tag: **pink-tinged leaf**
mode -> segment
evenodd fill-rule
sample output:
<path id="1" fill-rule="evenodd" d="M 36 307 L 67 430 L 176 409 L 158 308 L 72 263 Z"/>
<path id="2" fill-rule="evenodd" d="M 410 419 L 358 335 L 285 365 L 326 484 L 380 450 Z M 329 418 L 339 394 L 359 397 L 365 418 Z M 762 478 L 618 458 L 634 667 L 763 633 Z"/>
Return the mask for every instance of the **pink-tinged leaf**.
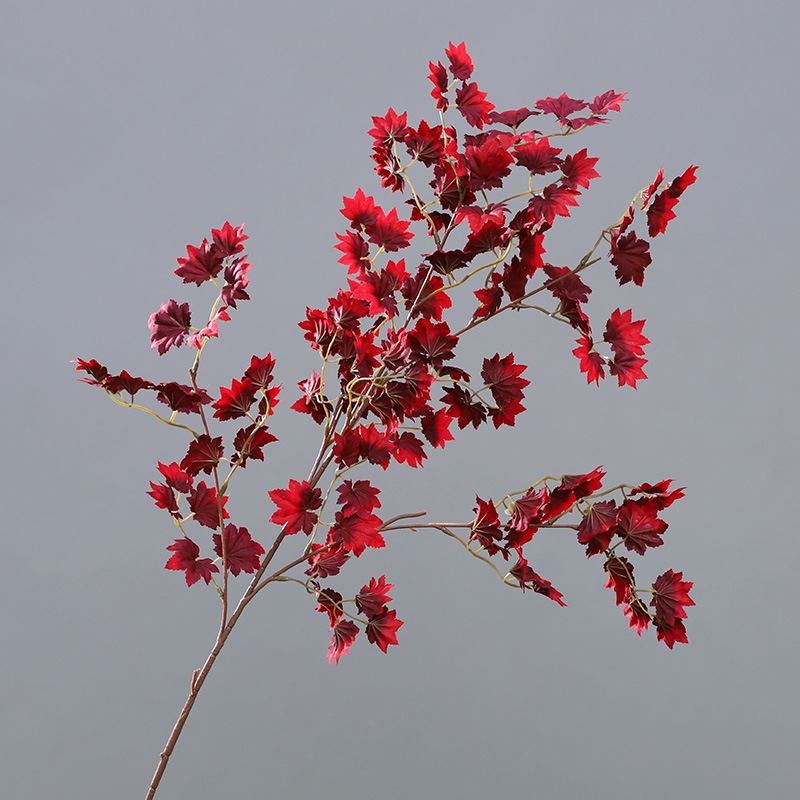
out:
<path id="1" fill-rule="evenodd" d="M 358 632 L 357 626 L 349 620 L 342 619 L 334 626 L 332 638 L 327 653 L 329 664 L 338 663 L 341 656 L 348 653 L 349 649 L 355 638 Z"/>
<path id="2" fill-rule="evenodd" d="M 190 335 L 187 341 L 188 345 L 197 349 L 201 348 L 203 344 L 203 340 L 212 337 L 218 337 L 218 323 L 221 321 L 229 321 L 230 319 L 225 306 L 222 306 L 205 327 Z"/>
<path id="3" fill-rule="evenodd" d="M 533 174 L 541 175 L 556 171 L 561 168 L 563 160 L 557 156 L 562 152 L 561 149 L 550 146 L 548 138 L 544 137 L 521 145 L 514 149 L 514 156 L 518 164 L 528 170 Z"/>
<path id="4" fill-rule="evenodd" d="M 243 232 L 244 224 L 234 228 L 227 220 L 221 229 L 212 229 L 212 234 L 213 244 L 211 248 L 212 254 L 221 259 L 233 256 L 237 254 L 243 250 L 243 242 L 249 238 Z"/>
<path id="5" fill-rule="evenodd" d="M 545 113 L 550 113 L 555 115 L 563 126 L 569 123 L 568 116 L 588 106 L 584 101 L 570 98 L 564 92 L 557 98 L 549 97 L 543 100 L 536 101 L 535 106 Z"/>
<path id="6" fill-rule="evenodd" d="M 626 101 L 625 92 L 621 93 L 615 93 L 614 90 L 609 90 L 603 94 L 595 97 L 593 102 L 588 105 L 593 114 L 599 115 L 603 115 L 611 111 L 615 111 L 619 112 L 621 110 L 620 106 L 621 102 Z"/>
<path id="7" fill-rule="evenodd" d="M 163 355 L 171 346 L 181 346 L 189 332 L 191 321 L 191 315 L 188 303 L 179 304 L 172 299 L 162 304 L 159 310 L 149 317 L 148 326 L 151 332 L 151 349 L 158 348 L 159 355 Z"/>

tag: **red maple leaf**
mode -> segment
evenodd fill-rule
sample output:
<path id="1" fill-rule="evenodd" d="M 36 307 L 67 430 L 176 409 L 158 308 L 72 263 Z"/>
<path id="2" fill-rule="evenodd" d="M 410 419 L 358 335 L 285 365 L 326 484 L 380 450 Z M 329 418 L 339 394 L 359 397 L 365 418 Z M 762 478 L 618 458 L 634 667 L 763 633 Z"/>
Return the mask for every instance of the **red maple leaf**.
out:
<path id="1" fill-rule="evenodd" d="M 175 270 L 175 274 L 182 278 L 184 283 L 194 283 L 199 286 L 206 281 L 217 276 L 223 267 L 223 257 L 216 254 L 207 240 L 204 239 L 199 248 L 191 245 L 186 246 L 188 258 L 177 258 L 179 268 Z"/>
<path id="2" fill-rule="evenodd" d="M 407 126 L 407 115 L 405 112 L 399 115 L 390 107 L 384 117 L 373 116 L 372 118 L 374 127 L 368 131 L 368 135 L 374 139 L 376 144 L 389 145 L 394 141 L 403 142 L 405 139 L 408 131 Z"/>
<path id="3" fill-rule="evenodd" d="M 237 527 L 232 524 L 227 524 L 224 530 L 225 557 L 227 565 L 233 575 L 238 576 L 241 572 L 252 573 L 260 567 L 260 556 L 265 552 L 263 548 L 258 542 L 254 541 L 245 527 Z M 215 552 L 221 557 L 223 556 L 222 541 L 220 534 L 213 534 Z"/>
<path id="4" fill-rule="evenodd" d="M 672 490 L 668 487 L 672 484 L 672 480 L 665 480 L 653 485 L 645 483 L 629 492 L 632 496 L 640 493 L 645 495 L 649 498 L 655 500 L 659 510 L 663 509 L 669 506 L 676 500 L 685 496 L 684 491 L 685 487 Z"/>
<path id="5" fill-rule="evenodd" d="M 470 77 L 473 71 L 473 63 L 466 50 L 464 41 L 458 45 L 449 42 L 449 46 L 445 51 L 450 63 L 450 71 L 454 78 L 464 81 Z"/>
<path id="6" fill-rule="evenodd" d="M 676 216 L 672 210 L 685 189 L 696 181 L 695 173 L 698 167 L 692 165 L 681 175 L 671 181 L 665 190 L 654 198 L 647 210 L 648 232 L 651 237 L 664 232 L 668 222 Z"/>
<path id="7" fill-rule="evenodd" d="M 188 303 L 179 304 L 172 299 L 162 304 L 159 310 L 149 317 L 148 326 L 151 332 L 151 349 L 158 348 L 159 355 L 163 355 L 171 346 L 181 346 L 189 332 L 191 321 L 191 313 Z"/>
<path id="8" fill-rule="evenodd" d="M 194 515 L 194 519 L 201 525 L 213 529 L 218 529 L 220 525 L 219 507 L 216 489 L 212 487 L 207 487 L 203 480 L 192 489 L 187 498 L 189 506 Z M 223 519 L 229 517 L 229 513 L 224 509 L 229 497 L 222 495 L 222 513 Z"/>
<path id="9" fill-rule="evenodd" d="M 237 308 L 236 300 L 250 300 L 249 296 L 245 290 L 249 281 L 247 273 L 253 266 L 244 260 L 245 256 L 232 261 L 225 269 L 224 275 L 225 283 L 220 294 L 222 302 L 227 306 Z"/>
<path id="10" fill-rule="evenodd" d="M 501 359 L 498 352 L 493 357 L 484 359 L 481 375 L 490 390 L 495 401 L 499 407 L 508 406 L 523 399 L 524 395 L 522 391 L 531 382 L 519 376 L 528 368 L 522 364 L 515 364 L 513 352 Z"/>
<path id="11" fill-rule="evenodd" d="M 432 446 L 444 448 L 446 441 L 453 440 L 454 436 L 450 433 L 449 428 L 452 418 L 445 409 L 440 409 L 433 413 L 425 414 L 421 419 L 422 432 L 425 437 Z"/>
<path id="12" fill-rule="evenodd" d="M 219 571 L 217 566 L 209 558 L 199 559 L 199 546 L 187 537 L 176 541 L 165 549 L 174 552 L 166 564 L 165 568 L 178 571 L 184 570 L 187 586 L 191 586 L 202 578 L 208 584 L 211 579 L 212 574 Z"/>
<path id="13" fill-rule="evenodd" d="M 94 359 L 87 361 L 80 359 L 76 359 L 70 363 L 77 363 L 76 370 L 81 371 L 85 371 L 91 376 L 88 378 L 79 378 L 78 380 L 89 385 L 105 386 L 109 375 L 107 368 L 102 365 Z"/>
<path id="14" fill-rule="evenodd" d="M 496 139 L 491 139 L 478 146 L 467 146 L 461 158 L 462 164 L 469 176 L 468 181 L 469 188 L 473 191 L 483 190 L 501 187 L 504 178 L 511 173 L 510 166 L 513 162 L 513 158 L 499 143 Z"/>
<path id="15" fill-rule="evenodd" d="M 344 235 L 336 234 L 340 244 L 333 246 L 342 252 L 343 256 L 337 261 L 348 267 L 348 273 L 352 274 L 357 273 L 362 269 L 366 270 L 372 268 L 368 258 L 369 252 L 369 248 L 367 242 L 358 234 L 348 230 Z"/>
<path id="16" fill-rule="evenodd" d="M 456 105 L 467 122 L 474 127 L 482 129 L 488 115 L 495 107 L 492 103 L 486 100 L 487 94 L 479 90 L 476 83 L 465 83 L 456 90 Z"/>
<path id="17" fill-rule="evenodd" d="M 322 504 L 321 489 L 312 487 L 306 480 L 301 482 L 290 479 L 288 488 L 271 490 L 267 493 L 279 509 L 271 516 L 270 521 L 280 525 L 285 525 L 286 534 L 294 534 L 302 529 L 307 535 L 311 533 L 319 517 L 315 512 Z"/>
<path id="18" fill-rule="evenodd" d="M 500 112 L 492 111 L 487 117 L 487 121 L 492 124 L 500 124 L 508 126 L 515 129 L 532 115 L 541 113 L 524 107 L 519 109 Z"/>
<path id="19" fill-rule="evenodd" d="M 573 189 L 581 186 L 585 188 L 589 188 L 590 182 L 593 178 L 601 177 L 594 168 L 599 159 L 587 157 L 587 151 L 585 148 L 575 154 L 567 156 L 564 160 L 561 166 L 561 170 L 564 176 L 563 185 Z"/>
<path id="20" fill-rule="evenodd" d="M 688 643 L 688 639 L 683 621 L 677 617 L 671 624 L 669 624 L 657 618 L 654 620 L 656 629 L 658 641 L 663 641 L 671 650 L 676 642 L 684 643 Z"/>
<path id="21" fill-rule="evenodd" d="M 420 267 L 416 275 L 407 277 L 401 288 L 401 293 L 405 300 L 405 307 L 407 311 L 413 312 L 411 316 L 421 316 L 432 320 L 440 321 L 444 310 L 452 306 L 452 302 L 444 288 L 444 280 L 437 275 L 431 275 L 430 270 L 424 267 Z"/>
<path id="22" fill-rule="evenodd" d="M 330 543 L 323 545 L 312 543 L 311 548 L 311 554 L 308 560 L 310 565 L 305 574 L 315 578 L 325 578 L 337 575 L 344 564 L 351 557 L 339 542 L 331 548 Z"/>
<path id="23" fill-rule="evenodd" d="M 636 380 L 647 378 L 641 369 L 647 360 L 641 357 L 644 351 L 643 346 L 649 343 L 649 339 L 643 336 L 642 331 L 645 320 L 633 321 L 631 309 L 624 312 L 616 309 L 607 322 L 606 328 L 603 339 L 610 344 L 615 357 L 610 365 L 610 373 L 618 377 L 619 385 L 629 384 L 635 388 Z"/>
<path id="24" fill-rule="evenodd" d="M 409 128 L 404 143 L 409 154 L 428 167 L 432 166 L 442 158 L 444 150 L 444 144 L 442 140 L 442 126 L 431 128 L 423 119 L 417 129 Z"/>
<path id="25" fill-rule="evenodd" d="M 637 634 L 641 636 L 642 631 L 646 630 L 651 620 L 651 617 L 642 601 L 637 598 L 626 603 L 624 610 L 625 616 L 629 618 L 629 626 L 636 629 Z"/>
<path id="26" fill-rule="evenodd" d="M 104 385 L 107 390 L 113 394 L 116 394 L 122 391 L 128 392 L 132 397 L 140 390 L 154 388 L 151 382 L 141 378 L 131 376 L 125 369 L 118 375 L 108 377 Z"/>
<path id="27" fill-rule="evenodd" d="M 436 64 L 429 62 L 430 73 L 428 77 L 434 85 L 434 87 L 431 92 L 431 96 L 437 101 L 437 108 L 443 110 L 447 108 L 448 104 L 445 97 L 448 87 L 448 82 L 447 71 L 440 61 Z"/>
<path id="28" fill-rule="evenodd" d="M 618 513 L 618 509 L 615 502 L 611 500 L 592 504 L 584 515 L 578 527 L 578 542 L 587 545 L 587 558 L 605 550 L 614 536 Z"/>
<path id="29" fill-rule="evenodd" d="M 479 401 L 473 401 L 472 396 L 462 387 L 455 384 L 453 386 L 445 388 L 442 400 L 447 406 L 451 416 L 457 420 L 460 430 L 471 424 L 476 429 L 487 419 L 486 407 Z"/>
<path id="30" fill-rule="evenodd" d="M 396 617 L 396 611 L 385 609 L 382 613 L 370 619 L 366 626 L 366 634 L 369 641 L 375 644 L 380 648 L 382 652 L 386 653 L 388 645 L 398 645 L 396 634 L 397 631 L 404 623 Z"/>
<path id="31" fill-rule="evenodd" d="M 244 377 L 252 381 L 255 386 L 260 389 L 264 389 L 272 382 L 273 378 L 272 372 L 276 363 L 269 352 L 264 359 L 252 355 L 250 365 L 244 373 Z"/>
<path id="32" fill-rule="evenodd" d="M 220 386 L 220 399 L 212 405 L 216 409 L 214 417 L 222 421 L 239 418 L 247 415 L 255 399 L 257 387 L 250 379 L 245 377 L 243 381 L 233 380 L 230 390 Z"/>
<path id="33" fill-rule="evenodd" d="M 534 214 L 545 219 L 548 224 L 552 225 L 556 216 L 570 217 L 569 206 L 579 206 L 577 198 L 580 193 L 574 189 L 558 183 L 552 183 L 545 187 L 541 194 L 534 195 L 529 202 L 528 206 Z"/>
<path id="34" fill-rule="evenodd" d="M 605 377 L 604 369 L 605 359 L 602 355 L 594 350 L 594 344 L 590 335 L 584 334 L 577 342 L 579 346 L 572 351 L 575 356 L 580 360 L 580 371 L 587 374 L 587 383 L 595 382 L 599 387 L 599 379 Z"/>
<path id="35" fill-rule="evenodd" d="M 662 534 L 666 531 L 668 524 L 664 521 L 657 518 L 657 504 L 653 501 L 639 501 L 627 500 L 620 509 L 617 518 L 617 527 L 615 532 L 622 538 L 624 546 L 628 549 L 643 555 L 648 547 L 656 547 L 663 544 Z"/>
<path id="36" fill-rule="evenodd" d="M 177 462 L 173 462 L 167 466 L 158 461 L 158 470 L 164 477 L 167 485 L 182 493 L 188 492 L 192 488 L 193 479 L 189 474 L 181 469 Z"/>
<path id="37" fill-rule="evenodd" d="M 350 222 L 351 229 L 357 230 L 374 225 L 378 218 L 379 212 L 383 213 L 381 209 L 375 205 L 373 196 L 367 197 L 360 187 L 352 198 L 343 197 L 344 206 L 340 211 Z"/>
<path id="38" fill-rule="evenodd" d="M 562 600 L 563 594 L 555 589 L 550 582 L 542 578 L 529 567 L 528 562 L 520 553 L 517 563 L 509 570 L 510 574 L 518 580 L 520 588 L 524 591 L 527 587 L 538 593 L 543 594 L 563 607 L 567 606 Z"/>
<path id="39" fill-rule="evenodd" d="M 394 444 L 395 448 L 393 454 L 398 463 L 405 463 L 414 468 L 420 466 L 426 457 L 423 444 L 414 434 L 409 431 L 405 431 L 394 439 Z"/>
<path id="40" fill-rule="evenodd" d="M 487 502 L 476 495 L 477 506 L 473 510 L 477 517 L 473 520 L 470 538 L 474 538 L 492 555 L 500 549 L 496 543 L 502 539 L 502 533 L 497 510 L 491 499 Z"/>
<path id="41" fill-rule="evenodd" d="M 337 622 L 343 615 L 343 599 L 341 593 L 329 588 L 320 590 L 317 594 L 318 605 L 316 610 L 322 613 L 326 613 L 329 615 L 331 628 L 335 626 Z"/>
<path id="42" fill-rule="evenodd" d="M 385 610 L 386 605 L 392 598 L 388 595 L 388 591 L 394 586 L 386 583 L 385 575 L 382 575 L 379 579 L 371 578 L 369 583 L 363 586 L 361 590 L 356 596 L 355 600 L 359 611 L 371 619 L 378 616 Z"/>
<path id="43" fill-rule="evenodd" d="M 227 220 L 221 229 L 212 229 L 213 244 L 211 248 L 212 254 L 221 259 L 235 255 L 243 250 L 243 242 L 250 237 L 243 234 L 244 224 L 234 228 Z"/>
<path id="44" fill-rule="evenodd" d="M 237 453 L 237 461 L 244 469 L 248 459 L 264 461 L 263 446 L 279 440 L 264 427 L 256 428 L 256 424 L 252 424 L 239 430 L 234 439 L 234 447 Z"/>
<path id="45" fill-rule="evenodd" d="M 164 403 L 174 411 L 185 413 L 199 413 L 202 405 L 211 403 L 211 397 L 202 389 L 195 391 L 192 387 L 174 382 L 168 382 L 155 385 L 151 388 L 157 391 L 157 400 Z"/>
<path id="46" fill-rule="evenodd" d="M 628 560 L 623 557 L 611 556 L 604 565 L 604 570 L 608 573 L 609 578 L 604 587 L 615 589 L 616 605 L 618 606 L 630 599 L 630 590 L 634 586 L 633 571 L 633 567 Z"/>
<path id="47" fill-rule="evenodd" d="M 395 251 L 408 246 L 413 234 L 408 232 L 410 221 L 403 221 L 399 220 L 396 208 L 392 208 L 388 214 L 384 214 L 380 207 L 376 207 L 378 212 L 375 222 L 365 227 L 369 241 L 389 252 Z"/>
<path id="48" fill-rule="evenodd" d="M 518 146 L 514 149 L 514 156 L 518 164 L 527 169 L 533 174 L 543 174 L 559 170 L 562 166 L 563 161 L 557 155 L 562 152 L 559 148 L 551 147 L 547 137 L 543 137 Z"/>
<path id="49" fill-rule="evenodd" d="M 145 493 L 153 498 L 157 507 L 167 510 L 174 517 L 179 517 L 177 500 L 172 488 L 164 484 L 157 484 L 150 481 L 151 491 Z"/>
<path id="50" fill-rule="evenodd" d="M 682 580 L 683 572 L 675 573 L 670 569 L 656 579 L 652 585 L 653 597 L 650 604 L 655 610 L 655 616 L 666 625 L 672 625 L 676 619 L 686 618 L 687 614 L 684 607 L 695 605 L 694 601 L 689 596 L 689 590 L 693 587 L 693 582 L 686 582 Z"/>
<path id="51" fill-rule="evenodd" d="M 355 513 L 347 514 L 343 509 L 336 512 L 334 525 L 330 528 L 329 537 L 331 541 L 340 542 L 347 551 L 352 553 L 357 557 L 361 555 L 366 547 L 380 548 L 385 546 L 385 542 L 379 531 L 382 523 L 378 517 L 372 514 L 366 515 Z"/>
<path id="52" fill-rule="evenodd" d="M 609 90 L 603 94 L 595 97 L 593 102 L 588 105 L 593 114 L 603 115 L 611 111 L 620 111 L 620 103 L 627 100 L 625 96 L 627 92 L 619 93 L 615 93 L 614 90 Z"/>
<path id="53" fill-rule="evenodd" d="M 352 621 L 345 619 L 341 619 L 333 628 L 333 635 L 327 653 L 329 663 L 338 663 L 339 659 L 342 655 L 347 654 L 358 632 L 357 626 Z"/>
<path id="54" fill-rule="evenodd" d="M 643 285 L 644 272 L 647 266 L 651 263 L 652 259 L 649 252 L 650 246 L 648 242 L 637 237 L 634 231 L 614 239 L 609 254 L 611 263 L 616 267 L 615 276 L 619 281 L 620 285 L 632 281 L 638 286 Z"/>
<path id="55" fill-rule="evenodd" d="M 444 361 L 452 359 L 454 355 L 453 350 L 459 339 L 451 334 L 449 326 L 446 322 L 433 323 L 424 318 L 419 320 L 414 329 L 409 332 L 409 344 L 415 358 L 436 368 L 441 367 Z"/>
<path id="56" fill-rule="evenodd" d="M 195 476 L 201 472 L 210 474 L 223 455 L 222 437 L 211 438 L 208 434 L 201 434 L 198 438 L 190 443 L 187 453 L 180 465 L 182 470 L 191 476 Z"/>
<path id="57" fill-rule="evenodd" d="M 588 106 L 584 101 L 570 98 L 564 92 L 557 98 L 549 97 L 545 99 L 536 101 L 535 106 L 545 113 L 551 113 L 558 117 L 561 124 L 564 125 L 569 123 L 567 116 Z"/>
<path id="58" fill-rule="evenodd" d="M 347 513 L 354 513 L 369 516 L 374 509 L 381 506 L 378 496 L 381 490 L 372 486 L 368 480 L 360 480 L 353 482 L 348 480 L 341 483 L 336 490 L 339 494 L 339 499 L 337 503 L 343 506 Z"/>

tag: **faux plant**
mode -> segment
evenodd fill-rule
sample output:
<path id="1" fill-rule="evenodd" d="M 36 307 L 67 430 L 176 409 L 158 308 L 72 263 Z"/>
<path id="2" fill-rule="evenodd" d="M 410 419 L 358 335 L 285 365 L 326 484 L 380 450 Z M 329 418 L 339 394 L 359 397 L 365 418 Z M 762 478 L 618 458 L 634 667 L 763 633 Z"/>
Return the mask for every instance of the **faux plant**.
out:
<path id="1" fill-rule="evenodd" d="M 383 548 L 386 536 L 399 530 L 438 529 L 487 566 L 508 586 L 542 595 L 563 606 L 562 593 L 528 564 L 532 539 L 539 529 L 569 528 L 588 557 L 598 556 L 614 599 L 639 635 L 651 625 L 668 648 L 687 640 L 684 624 L 692 584 L 670 569 L 646 587 L 636 584 L 631 557 L 661 545 L 667 525 L 660 514 L 684 493 L 669 480 L 604 488 L 602 467 L 580 474 L 549 477 L 497 499 L 478 496 L 459 524 L 431 522 L 417 508 L 390 519 L 380 517 L 382 470 L 422 467 L 429 453 L 469 428 L 513 426 L 523 407 L 526 368 L 514 352 L 487 354 L 477 376 L 456 365 L 459 341 L 504 314 L 529 309 L 573 328 L 577 346 L 571 351 L 590 385 L 609 375 L 630 388 L 645 378 L 643 320 L 635 320 L 631 310 L 614 310 L 598 336 L 584 310 L 591 291 L 584 273 L 608 257 L 620 284 L 642 284 L 651 259 L 649 241 L 665 231 L 683 191 L 695 181 L 695 166 L 665 184 L 662 169 L 574 265 L 559 266 L 546 262 L 545 237 L 553 226 L 562 223 L 598 174 L 586 149 L 568 150 L 572 138 L 618 113 L 626 95 L 609 90 L 587 103 L 565 95 L 538 100 L 531 107 L 498 112 L 472 79 L 473 65 L 464 45 L 449 44 L 446 63 L 429 64 L 437 119 L 409 126 L 406 113 L 372 117 L 372 157 L 382 187 L 405 199 L 388 212 L 360 189 L 342 201 L 347 227 L 335 246 L 349 275 L 348 284 L 321 308 L 309 308 L 299 325 L 318 361 L 290 407 L 319 425 L 320 441 L 305 476 L 278 476 L 275 464 L 269 473 L 270 524 L 245 525 L 226 508 L 237 473 L 268 457 L 272 422 L 281 391 L 271 354 L 255 355 L 216 395 L 199 383 L 200 358 L 232 311 L 249 298 L 249 264 L 243 228 L 226 223 L 179 259 L 175 274 L 185 283 L 214 288 L 208 319 L 195 328 L 189 304 L 170 299 L 149 318 L 152 346 L 161 354 L 184 344 L 195 350 L 187 382 L 152 382 L 123 372 L 112 374 L 94 359 L 76 361 L 84 382 L 101 387 L 116 404 L 145 411 L 165 424 L 186 430 L 190 442 L 178 460 L 162 463 L 148 493 L 178 528 L 165 568 L 181 573 L 187 585 L 210 585 L 222 601 L 219 633 L 205 664 L 193 673 L 190 694 L 161 756 L 147 798 L 152 798 L 193 704 L 219 653 L 250 602 L 269 584 L 286 580 L 301 585 L 330 622 L 329 662 L 338 663 L 361 633 L 385 653 L 403 624 L 390 604 L 392 586 L 384 573 L 359 588 L 347 583 L 347 563 L 369 548 Z M 454 320 L 453 294 L 472 290 L 471 311 Z M 424 243 L 414 258 L 398 256 L 412 244 L 412 227 Z M 234 592 L 241 572 L 252 577 Z"/>

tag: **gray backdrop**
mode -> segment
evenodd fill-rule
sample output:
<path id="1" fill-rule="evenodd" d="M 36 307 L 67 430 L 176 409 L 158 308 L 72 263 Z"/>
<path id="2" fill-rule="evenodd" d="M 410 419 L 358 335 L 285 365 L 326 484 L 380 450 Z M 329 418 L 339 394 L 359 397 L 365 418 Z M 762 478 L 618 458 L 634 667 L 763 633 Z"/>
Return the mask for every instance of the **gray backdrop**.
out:
<path id="1" fill-rule="evenodd" d="M 166 736 L 216 633 L 218 603 L 213 592 L 163 568 L 175 530 L 145 494 L 158 461 L 179 460 L 185 438 L 77 383 L 69 360 L 81 356 L 160 381 L 185 374 L 186 348 L 159 357 L 150 349 L 146 319 L 166 299 L 198 301 L 172 274 L 176 258 L 225 220 L 248 225 L 252 296 L 206 355 L 202 375 L 212 388 L 240 374 L 253 353 L 273 352 L 285 394 L 272 428 L 282 441 L 235 486 L 230 506 L 256 536 L 272 509 L 265 492 L 307 472 L 317 428 L 289 410 L 297 383 L 318 365 L 296 326 L 307 305 L 318 306 L 344 282 L 333 233 L 344 229 L 340 200 L 360 187 L 384 201 L 369 159 L 371 117 L 392 107 L 432 120 L 427 61 L 443 59 L 447 41 L 466 41 L 479 86 L 500 109 L 563 92 L 588 99 L 610 88 L 630 93 L 621 115 L 581 136 L 602 175 L 547 250 L 553 264 L 573 264 L 664 162 L 668 178 L 697 163 L 699 180 L 684 196 L 666 236 L 657 238 L 644 287 L 615 287 L 609 267 L 596 268 L 590 313 L 597 322 L 619 305 L 646 319 L 648 378 L 637 390 L 588 386 L 572 354 L 573 333 L 533 313 L 483 328 L 458 361 L 474 371 L 482 356 L 512 350 L 529 369 L 528 409 L 515 429 L 462 434 L 420 472 L 397 466 L 371 476 L 384 489 L 385 513 L 426 508 L 438 519 L 469 519 L 476 494 L 498 497 L 547 475 L 607 468 L 610 482 L 675 479 L 688 496 L 668 510 L 666 543 L 637 567 L 645 581 L 672 566 L 695 583 L 687 627 L 691 644 L 668 651 L 650 631 L 639 640 L 613 602 L 597 559 L 588 562 L 572 537 L 544 534 L 531 548 L 533 566 L 563 592 L 569 607 L 513 592 L 438 533 L 402 533 L 344 573 L 343 587 L 385 572 L 393 584 L 402 644 L 384 655 L 360 637 L 336 669 L 326 663 L 327 623 L 297 586 L 277 585 L 251 606 L 203 690 L 158 797 L 481 798 L 495 794 L 555 798 L 676 797 L 791 798 L 797 781 L 797 422 L 797 14 L 788 2 L 422 2 L 77 2 L 34 2 L 6 8 L 2 32 L 4 349 L 3 462 L 5 577 L 0 605 L 3 792 L 9 797 L 122 798 L 143 796 Z"/>

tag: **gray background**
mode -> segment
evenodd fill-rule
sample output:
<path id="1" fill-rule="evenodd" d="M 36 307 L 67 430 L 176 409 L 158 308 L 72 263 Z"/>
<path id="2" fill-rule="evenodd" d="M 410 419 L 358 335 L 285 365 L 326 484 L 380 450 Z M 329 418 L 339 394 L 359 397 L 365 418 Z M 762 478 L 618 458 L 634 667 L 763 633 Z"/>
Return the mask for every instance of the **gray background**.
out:
<path id="1" fill-rule="evenodd" d="M 563 592 L 569 608 L 511 591 L 440 535 L 403 533 L 364 557 L 334 585 L 346 591 L 385 571 L 403 627 L 399 646 L 384 655 L 360 637 L 337 668 L 328 666 L 326 621 L 296 587 L 280 584 L 251 606 L 203 690 L 158 797 L 481 798 L 497 794 L 551 798 L 791 798 L 797 781 L 797 343 L 797 17 L 790 2 L 471 2 L 451 3 L 79 2 L 16 4 L 5 9 L 2 38 L 3 375 L 4 583 L 0 604 L 3 791 L 7 797 L 122 798 L 143 796 L 166 736 L 216 632 L 218 603 L 213 592 L 162 569 L 175 529 L 144 493 L 159 461 L 180 459 L 185 439 L 76 382 L 70 359 L 81 356 L 160 381 L 185 375 L 186 348 L 159 358 L 149 347 L 146 318 L 170 296 L 205 309 L 208 298 L 174 278 L 175 258 L 225 221 L 246 222 L 252 293 L 206 354 L 202 376 L 213 389 L 241 373 L 252 354 L 273 351 L 285 392 L 272 429 L 282 440 L 232 488 L 234 518 L 258 535 L 271 511 L 265 492 L 307 474 L 317 428 L 289 410 L 297 383 L 318 365 L 295 323 L 344 283 L 333 232 L 345 230 L 340 201 L 360 186 L 390 207 L 372 172 L 366 129 L 390 106 L 433 121 L 427 61 L 443 59 L 447 41 L 466 41 L 479 86 L 500 109 L 563 92 L 588 99 L 610 88 L 630 93 L 622 113 L 569 143 L 600 157 L 601 179 L 549 240 L 548 258 L 572 265 L 664 162 L 668 178 L 697 163 L 699 180 L 684 196 L 666 236 L 657 238 L 644 287 L 616 287 L 607 264 L 590 273 L 595 326 L 619 305 L 646 319 L 648 378 L 638 390 L 587 386 L 572 355 L 573 333 L 532 313 L 484 327 L 457 362 L 474 371 L 482 356 L 512 350 L 529 366 L 528 412 L 513 430 L 463 433 L 420 472 L 397 466 L 370 475 L 384 489 L 385 513 L 426 507 L 436 519 L 469 519 L 476 493 L 498 497 L 547 475 L 587 471 L 603 463 L 613 482 L 675 479 L 688 496 L 669 510 L 666 543 L 636 567 L 644 583 L 671 566 L 696 583 L 687 627 L 691 644 L 668 651 L 650 631 L 639 640 L 614 604 L 597 559 L 587 561 L 572 537 L 546 534 L 530 546 L 532 565 Z"/>

